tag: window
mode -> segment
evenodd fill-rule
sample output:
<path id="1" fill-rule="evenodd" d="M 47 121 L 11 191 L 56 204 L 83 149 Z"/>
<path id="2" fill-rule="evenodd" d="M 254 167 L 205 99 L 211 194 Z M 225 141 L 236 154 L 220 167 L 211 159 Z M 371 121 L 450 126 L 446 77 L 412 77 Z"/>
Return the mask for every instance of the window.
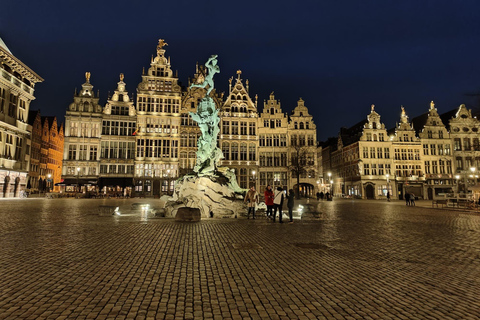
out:
<path id="1" fill-rule="evenodd" d="M 223 134 L 230 134 L 230 125 L 229 121 L 223 121 L 222 126 Z"/>
<path id="2" fill-rule="evenodd" d="M 68 160 L 76 160 L 76 149 L 77 151 L 76 145 L 69 145 L 69 151 Z"/>
<path id="3" fill-rule="evenodd" d="M 237 143 L 233 143 L 231 147 L 231 160 L 238 160 L 238 145 Z"/>
<path id="4" fill-rule="evenodd" d="M 363 158 L 368 158 L 368 147 L 363 147 Z"/>
<path id="5" fill-rule="evenodd" d="M 379 141 L 384 141 L 384 133 L 379 133 Z"/>
<path id="6" fill-rule="evenodd" d="M 431 144 L 430 147 L 431 155 L 436 155 L 436 146 L 435 144 Z"/>
<path id="7" fill-rule="evenodd" d="M 249 147 L 249 159 L 247 160 L 251 161 L 255 161 L 256 159 L 256 151 L 255 144 L 250 144 Z"/>
<path id="8" fill-rule="evenodd" d="M 377 147 L 377 158 L 381 159 L 382 157 L 383 159 L 383 148 L 379 147 L 378 149 Z"/>
<path id="9" fill-rule="evenodd" d="M 423 144 L 423 154 L 425 155 L 429 155 L 429 153 L 428 144 Z"/>
<path id="10" fill-rule="evenodd" d="M 240 147 L 240 160 L 245 161 L 247 160 L 247 145 L 246 143 L 242 143 Z"/>
<path id="11" fill-rule="evenodd" d="M 384 155 L 385 157 L 383 158 L 388 159 L 390 158 L 389 152 L 389 148 L 384 148 Z"/>
<path id="12" fill-rule="evenodd" d="M 454 138 L 454 150 L 457 151 L 461 151 L 461 139 L 459 138 Z"/>
<path id="13" fill-rule="evenodd" d="M 250 122 L 249 125 L 249 135 L 256 135 L 256 126 L 255 122 Z"/>
<path id="14" fill-rule="evenodd" d="M 366 175 L 370 175 L 370 173 L 369 164 L 364 164 L 364 174 Z"/>
<path id="15" fill-rule="evenodd" d="M 223 142 L 222 144 L 222 148 L 223 158 L 226 160 L 230 160 L 230 146 L 227 142 Z"/>
<path id="16" fill-rule="evenodd" d="M 233 135 L 238 135 L 238 121 L 232 121 L 232 125 L 231 129 L 233 130 L 231 130 Z"/>
<path id="17" fill-rule="evenodd" d="M 241 122 L 240 125 L 240 134 L 243 135 L 247 135 L 247 123 L 245 122 Z"/>
<path id="18" fill-rule="evenodd" d="M 372 141 L 372 134 L 371 133 L 367 133 L 366 136 L 367 141 Z"/>
<path id="19" fill-rule="evenodd" d="M 373 158 L 371 159 L 375 158 L 375 147 L 371 147 L 370 150 L 370 158 Z"/>

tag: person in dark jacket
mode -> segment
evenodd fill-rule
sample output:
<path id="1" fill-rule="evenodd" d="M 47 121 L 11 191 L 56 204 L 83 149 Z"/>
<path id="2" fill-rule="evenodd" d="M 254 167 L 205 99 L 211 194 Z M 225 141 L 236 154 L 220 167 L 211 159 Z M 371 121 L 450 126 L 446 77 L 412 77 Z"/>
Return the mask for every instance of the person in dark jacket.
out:
<path id="1" fill-rule="evenodd" d="M 294 191 L 293 189 L 290 189 L 289 192 L 287 199 L 287 204 L 289 215 L 289 223 L 293 223 L 293 214 L 294 200 L 295 196 Z"/>
<path id="2" fill-rule="evenodd" d="M 410 204 L 410 195 L 407 191 L 405 194 L 406 205 L 409 206 Z"/>

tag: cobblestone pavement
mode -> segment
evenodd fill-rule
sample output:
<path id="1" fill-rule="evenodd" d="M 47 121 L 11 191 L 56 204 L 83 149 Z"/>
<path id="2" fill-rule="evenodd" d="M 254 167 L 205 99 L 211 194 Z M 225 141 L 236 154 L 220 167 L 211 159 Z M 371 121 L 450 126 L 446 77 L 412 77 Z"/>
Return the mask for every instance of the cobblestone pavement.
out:
<path id="1" fill-rule="evenodd" d="M 319 220 L 297 221 L 293 224 L 273 224 L 264 219 L 250 220 L 243 219 L 203 220 L 198 223 L 179 223 L 169 219 L 160 219 L 129 209 L 134 202 L 148 202 L 155 204 L 155 200 L 20 199 L 0 201 L 0 319 L 443 319 L 480 319 L 480 215 L 421 207 L 407 207 L 398 202 L 354 200 L 338 200 L 317 204 L 322 213 Z M 122 216 L 98 216 L 98 205 L 119 205 Z"/>

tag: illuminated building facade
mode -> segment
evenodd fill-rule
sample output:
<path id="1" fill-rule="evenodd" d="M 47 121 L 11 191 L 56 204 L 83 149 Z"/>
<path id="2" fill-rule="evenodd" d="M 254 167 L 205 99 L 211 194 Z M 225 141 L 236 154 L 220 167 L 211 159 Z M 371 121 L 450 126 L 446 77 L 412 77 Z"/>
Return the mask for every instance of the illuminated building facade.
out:
<path id="1" fill-rule="evenodd" d="M 238 69 L 235 84 L 232 85 L 233 77 L 229 81 L 229 93 L 219 113 L 221 119 L 220 126 L 220 133 L 219 142 L 224 158 L 221 162 L 221 165 L 235 169 L 237 179 L 238 183 L 241 188 L 248 188 L 249 179 L 254 176 L 253 171 L 258 172 L 258 147 L 257 124 L 258 118 L 257 105 L 257 101 L 253 102 L 249 95 L 249 82 L 247 79 L 244 86 L 241 76 L 241 71 Z"/>
<path id="2" fill-rule="evenodd" d="M 135 192 L 137 196 L 158 196 L 165 193 L 172 194 L 174 182 L 178 176 L 180 135 L 179 130 L 181 121 L 180 112 L 182 97 L 182 91 L 178 82 L 178 78 L 171 69 L 170 59 L 165 57 L 165 48 L 166 44 L 163 40 L 159 40 L 156 57 L 151 60 L 150 68 L 142 76 L 142 81 L 137 88 L 137 118 L 135 170 Z"/>
<path id="3" fill-rule="evenodd" d="M 316 126 L 313 121 L 313 117 L 309 113 L 304 101 L 300 98 L 297 102 L 297 105 L 291 113 L 287 133 L 288 157 L 287 164 L 290 175 L 289 189 L 297 190 L 297 185 L 299 181 L 298 189 L 301 196 L 313 196 L 316 191 L 316 182 L 318 177 L 317 168 L 317 135 Z"/>
<path id="4" fill-rule="evenodd" d="M 258 124 L 259 148 L 258 146 L 259 158 L 259 168 L 253 180 L 259 178 L 259 183 L 256 187 L 261 191 L 265 190 L 266 186 L 288 188 L 288 179 L 290 174 L 289 170 L 288 155 L 289 152 L 287 143 L 288 129 L 288 119 L 287 114 L 282 111 L 280 101 L 275 99 L 273 92 L 269 95 L 269 100 L 264 101 L 264 107 L 259 119 Z"/>
<path id="5" fill-rule="evenodd" d="M 136 129 L 136 110 L 133 102 L 130 98 L 127 92 L 123 74 L 120 74 L 120 80 L 114 93 L 105 106 L 103 110 L 99 154 L 92 155 L 92 159 L 99 156 L 100 160 L 98 186 L 101 191 L 105 194 L 114 195 L 130 196 L 134 186 L 135 137 L 134 133 Z"/>
<path id="6" fill-rule="evenodd" d="M 30 140 L 28 128 L 28 116 L 31 101 L 35 99 L 34 94 L 34 88 L 36 83 L 44 80 L 34 72 L 26 65 L 13 55 L 4 42 L 0 38 L 0 197 L 17 197 L 27 188 L 27 176 L 29 169 L 30 148 L 29 147 Z"/>
<path id="7" fill-rule="evenodd" d="M 99 158 L 100 142 L 102 119 L 102 108 L 99 104 L 99 94 L 94 95 L 93 86 L 90 82 L 90 73 L 86 72 L 86 82 L 82 85 L 82 89 L 78 94 L 75 89 L 74 100 L 69 106 L 66 112 L 65 121 L 65 131 L 62 175 L 64 191 L 78 192 L 95 191 L 97 188 L 99 168 Z"/>
<path id="8" fill-rule="evenodd" d="M 450 133 L 453 149 L 453 159 L 454 175 L 457 185 L 458 192 L 467 193 L 469 187 L 478 182 L 478 178 L 480 162 L 480 145 L 479 138 L 480 122 L 476 117 L 472 116 L 472 112 L 462 104 L 456 111 L 449 121 Z"/>
<path id="9" fill-rule="evenodd" d="M 421 156 L 424 165 L 425 175 L 425 181 L 423 194 L 425 199 L 432 199 L 442 197 L 447 193 L 451 193 L 454 186 L 453 163 L 452 142 L 449 133 L 435 107 L 432 100 L 428 113 L 416 118 L 419 120 L 411 119 L 416 129 L 422 145 Z"/>

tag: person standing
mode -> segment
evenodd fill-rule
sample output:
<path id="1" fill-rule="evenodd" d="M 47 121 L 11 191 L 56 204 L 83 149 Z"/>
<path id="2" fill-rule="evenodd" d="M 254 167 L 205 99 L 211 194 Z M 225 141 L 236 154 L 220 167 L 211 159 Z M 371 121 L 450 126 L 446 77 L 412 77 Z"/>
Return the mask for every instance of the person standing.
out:
<path id="1" fill-rule="evenodd" d="M 415 206 L 415 195 L 416 194 L 412 193 L 410 195 L 410 204 L 411 206 Z"/>
<path id="2" fill-rule="evenodd" d="M 387 200 L 389 203 L 391 199 L 390 192 L 387 192 Z"/>
<path id="3" fill-rule="evenodd" d="M 293 223 L 293 216 L 294 198 L 295 197 L 294 190 L 292 189 L 290 189 L 289 192 L 287 199 L 287 204 L 289 215 L 289 223 Z"/>
<path id="4" fill-rule="evenodd" d="M 323 190 L 321 193 L 320 191 L 320 200 L 322 200 L 323 202 L 324 196 Z"/>
<path id="5" fill-rule="evenodd" d="M 274 201 L 274 207 L 273 218 L 273 222 L 275 222 L 275 219 L 277 211 L 278 209 L 279 215 L 279 223 L 283 223 L 282 218 L 282 209 L 284 198 L 284 193 L 282 188 L 280 187 L 279 187 L 275 190 Z"/>
<path id="6" fill-rule="evenodd" d="M 267 207 L 267 212 L 266 210 L 267 218 L 272 218 L 273 212 L 273 208 L 274 204 L 273 199 L 274 201 L 274 194 L 270 185 L 267 185 L 265 192 L 264 191 L 265 204 Z"/>
<path id="7" fill-rule="evenodd" d="M 410 195 L 407 191 L 405 194 L 405 199 L 407 207 L 408 206 L 410 205 Z"/>
<path id="8" fill-rule="evenodd" d="M 254 220 L 255 218 L 255 207 L 259 200 L 258 194 L 256 190 L 255 191 L 255 186 L 252 185 L 250 189 L 247 192 L 245 196 L 244 202 L 247 203 L 248 210 L 247 215 L 247 219 L 250 219 L 250 213 L 252 213 L 252 216 Z"/>

